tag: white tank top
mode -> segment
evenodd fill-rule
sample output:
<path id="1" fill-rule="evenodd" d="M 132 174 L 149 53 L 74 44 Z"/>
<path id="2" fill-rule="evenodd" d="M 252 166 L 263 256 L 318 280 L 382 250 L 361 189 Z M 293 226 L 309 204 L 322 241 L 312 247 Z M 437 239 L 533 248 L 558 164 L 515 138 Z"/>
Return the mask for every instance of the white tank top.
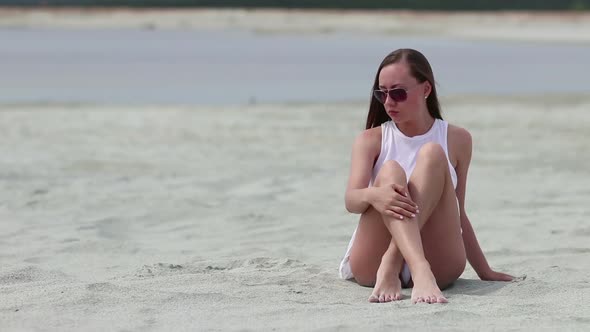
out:
<path id="1" fill-rule="evenodd" d="M 417 154 L 419 150 L 425 143 L 432 142 L 440 144 L 444 150 L 447 157 L 453 186 L 456 188 L 457 184 L 457 175 L 455 170 L 450 161 L 449 156 L 447 143 L 448 123 L 440 119 L 436 119 L 431 128 L 425 134 L 409 137 L 402 133 L 397 127 L 393 121 L 384 122 L 381 126 L 382 130 L 381 151 L 373 169 L 371 184 L 372 185 L 383 163 L 390 160 L 394 160 L 398 162 L 405 171 L 408 181 L 416 165 Z"/>

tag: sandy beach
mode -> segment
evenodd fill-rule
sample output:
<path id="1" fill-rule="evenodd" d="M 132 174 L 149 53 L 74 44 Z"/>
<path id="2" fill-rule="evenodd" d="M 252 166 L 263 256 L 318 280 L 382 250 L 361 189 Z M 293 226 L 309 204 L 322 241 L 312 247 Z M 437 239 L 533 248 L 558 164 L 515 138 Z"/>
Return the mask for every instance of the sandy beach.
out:
<path id="1" fill-rule="evenodd" d="M 590 248 L 588 241 L 590 146 L 587 135 L 590 124 L 590 96 L 496 99 L 477 97 L 447 99 L 443 102 L 445 118 L 470 130 L 474 138 L 474 156 L 469 179 L 467 209 L 491 266 L 519 277 L 518 283 L 480 282 L 470 267 L 446 294 L 451 302 L 446 305 L 412 305 L 409 300 L 386 304 L 367 304 L 370 289 L 337 278 L 337 268 L 358 217 L 344 211 L 343 197 L 352 140 L 364 123 L 366 104 L 309 104 L 208 108 L 140 108 L 73 105 L 7 105 L 0 107 L 0 175 L 4 188 L 0 202 L 0 272 L 0 325 L 3 330 L 238 330 L 306 330 L 413 329 L 468 331 L 479 330 L 586 330 L 590 325 L 590 271 L 586 265 Z"/>
<path id="2" fill-rule="evenodd" d="M 454 285 L 443 292 L 451 303 L 443 305 L 412 305 L 406 288 L 404 301 L 373 305 L 366 301 L 372 290 L 338 278 L 338 266 L 358 219 L 343 208 L 352 139 L 363 129 L 368 102 L 332 103 L 256 103 L 232 106 L 171 106 L 33 102 L 0 103 L 0 250 L 0 331 L 185 331 L 314 330 L 556 331 L 586 331 L 590 329 L 590 240 L 590 180 L 590 93 L 508 96 L 453 95 L 442 99 L 444 119 L 470 130 L 475 144 L 468 182 L 466 208 L 491 267 L 518 277 L 513 283 L 480 281 L 470 266 Z M 395 13 L 215 10 L 175 11 L 37 10 L 1 9 L 0 29 L 53 28 L 234 29 L 265 33 L 379 33 L 484 40 L 584 43 L 590 41 L 590 14 L 473 13 L 453 14 L 399 12 Z"/>

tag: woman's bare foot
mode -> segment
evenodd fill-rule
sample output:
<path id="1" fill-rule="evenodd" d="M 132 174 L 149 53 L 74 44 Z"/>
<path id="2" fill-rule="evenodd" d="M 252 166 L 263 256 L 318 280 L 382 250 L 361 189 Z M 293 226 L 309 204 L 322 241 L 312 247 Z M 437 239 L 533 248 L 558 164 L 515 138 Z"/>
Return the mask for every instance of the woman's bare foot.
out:
<path id="1" fill-rule="evenodd" d="M 436 282 L 436 280 L 432 272 L 428 263 L 416 267 L 412 273 L 412 279 L 414 284 L 411 297 L 413 303 L 447 303 L 448 301 L 443 295 Z"/>
<path id="2" fill-rule="evenodd" d="M 401 282 L 398 276 L 399 272 L 399 268 L 396 272 L 395 265 L 400 265 L 387 260 L 382 260 L 382 261 L 377 272 L 376 283 L 372 294 L 369 298 L 369 302 L 380 303 L 395 301 L 401 300 L 403 298 L 401 292 Z"/>

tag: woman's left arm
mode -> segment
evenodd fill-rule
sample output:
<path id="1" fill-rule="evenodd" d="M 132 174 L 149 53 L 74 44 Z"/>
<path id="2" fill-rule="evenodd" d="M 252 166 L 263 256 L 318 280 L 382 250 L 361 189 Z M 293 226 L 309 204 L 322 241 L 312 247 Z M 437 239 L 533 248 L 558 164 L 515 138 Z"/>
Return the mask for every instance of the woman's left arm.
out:
<path id="1" fill-rule="evenodd" d="M 456 193 L 459 204 L 461 228 L 462 228 L 462 235 L 468 261 L 475 271 L 481 280 L 506 281 L 510 281 L 514 278 L 507 274 L 496 272 L 491 269 L 479 244 L 470 221 L 465 211 L 465 199 L 467 175 L 472 153 L 472 138 L 469 132 L 462 128 L 449 125 L 449 144 L 456 153 L 457 159 L 457 163 L 455 168 L 457 175 L 457 181 Z"/>

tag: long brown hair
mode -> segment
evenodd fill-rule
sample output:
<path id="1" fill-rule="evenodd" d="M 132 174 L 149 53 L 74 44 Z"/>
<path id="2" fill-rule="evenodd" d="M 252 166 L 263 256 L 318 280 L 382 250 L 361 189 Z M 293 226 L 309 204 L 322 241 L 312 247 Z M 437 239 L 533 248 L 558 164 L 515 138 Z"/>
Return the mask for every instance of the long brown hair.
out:
<path id="1" fill-rule="evenodd" d="M 427 99 L 427 105 L 428 111 L 432 117 L 442 119 L 440 105 L 438 100 L 433 72 L 431 67 L 428 61 L 424 55 L 418 51 L 413 49 L 399 49 L 387 55 L 379 66 L 371 92 L 371 99 L 366 124 L 366 129 L 377 127 L 390 120 L 385 110 L 384 105 L 373 97 L 373 91 L 379 89 L 379 76 L 382 69 L 388 65 L 404 61 L 409 67 L 411 75 L 420 83 L 427 81 L 431 84 L 431 91 Z"/>

